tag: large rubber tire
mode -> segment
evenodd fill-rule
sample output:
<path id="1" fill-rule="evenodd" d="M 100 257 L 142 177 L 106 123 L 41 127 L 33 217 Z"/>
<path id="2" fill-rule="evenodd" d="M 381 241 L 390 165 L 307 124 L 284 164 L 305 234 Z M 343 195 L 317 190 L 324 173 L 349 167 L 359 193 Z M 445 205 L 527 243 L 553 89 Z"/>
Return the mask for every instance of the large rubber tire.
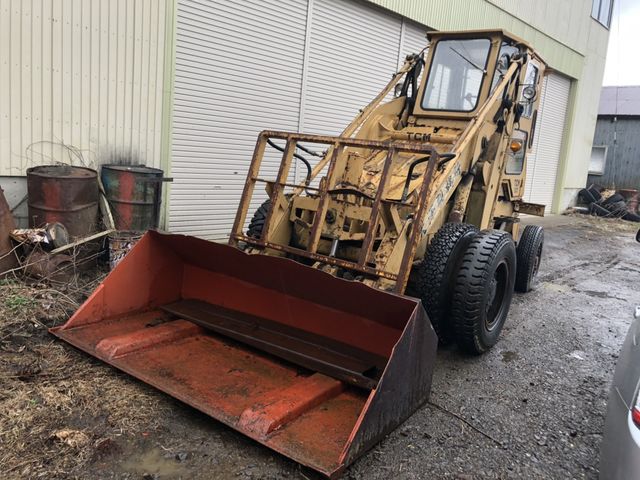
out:
<path id="1" fill-rule="evenodd" d="M 406 294 L 420 298 L 441 343 L 445 344 L 452 341 L 453 331 L 450 321 L 452 289 L 460 262 L 467 247 L 479 231 L 475 226 L 462 223 L 446 223 L 438 231 L 428 246 L 423 260 L 416 266 L 412 270 Z"/>
<path id="2" fill-rule="evenodd" d="M 247 231 L 247 236 L 256 238 L 260 237 L 269 212 L 271 205 L 271 200 L 267 198 L 255 212 L 249 224 Z"/>
<path id="3" fill-rule="evenodd" d="M 624 197 L 617 193 L 615 193 L 609 197 L 601 202 L 603 206 L 611 205 L 618 202 L 624 202 Z"/>
<path id="4" fill-rule="evenodd" d="M 597 201 L 597 198 L 587 189 L 581 189 L 578 193 L 578 197 L 582 204 L 589 205 L 592 203 Z"/>
<path id="5" fill-rule="evenodd" d="M 521 235 L 516 249 L 517 263 L 515 286 L 515 291 L 522 293 L 526 293 L 531 290 L 538 272 L 542 255 L 544 240 L 544 232 L 542 227 L 533 225 L 527 225 L 524 229 Z"/>
<path id="6" fill-rule="evenodd" d="M 640 215 L 630 212 L 627 212 L 621 217 L 625 220 L 633 222 L 640 222 Z"/>
<path id="7" fill-rule="evenodd" d="M 601 190 L 596 187 L 597 186 L 592 185 L 587 188 L 588 191 L 595 200 L 597 202 L 601 200 L 602 199 Z"/>
<path id="8" fill-rule="evenodd" d="M 627 213 L 627 206 L 626 202 L 622 201 L 617 201 L 617 202 L 606 204 L 605 207 L 607 210 L 611 212 L 612 216 L 622 216 L 626 211 Z"/>
<path id="9" fill-rule="evenodd" d="M 611 214 L 608 210 L 597 203 L 592 203 L 590 206 L 590 211 L 592 215 L 594 215 L 602 217 L 607 217 L 611 215 Z"/>
<path id="10" fill-rule="evenodd" d="M 511 236 L 508 232 L 496 230 L 486 230 L 480 232 L 471 242 L 465 252 L 457 276 L 453 293 L 451 318 L 455 333 L 455 339 L 461 349 L 473 354 L 481 354 L 491 348 L 497 341 L 507 317 L 514 289 L 516 273 L 516 249 Z"/>

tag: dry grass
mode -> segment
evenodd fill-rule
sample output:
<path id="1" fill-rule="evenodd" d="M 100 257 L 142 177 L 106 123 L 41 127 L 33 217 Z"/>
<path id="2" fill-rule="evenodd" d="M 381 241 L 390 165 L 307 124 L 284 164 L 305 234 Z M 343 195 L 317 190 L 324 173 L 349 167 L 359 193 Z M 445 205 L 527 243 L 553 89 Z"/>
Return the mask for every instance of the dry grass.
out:
<path id="1" fill-rule="evenodd" d="M 627 221 L 620 218 L 608 218 L 591 215 L 576 213 L 568 213 L 567 215 L 581 220 L 585 224 L 594 229 L 604 233 L 629 233 L 636 232 L 640 227 L 640 223 Z"/>
<path id="2" fill-rule="evenodd" d="M 110 452 L 115 444 L 112 439 L 124 435 L 136 435 L 156 429 L 169 404 L 151 389 L 77 351 L 49 335 L 46 328 L 64 322 L 104 275 L 77 277 L 69 285 L 54 289 L 43 282 L 27 284 L 19 279 L 0 280 L 0 462 L 4 478 L 86 478 L 83 468 Z"/>

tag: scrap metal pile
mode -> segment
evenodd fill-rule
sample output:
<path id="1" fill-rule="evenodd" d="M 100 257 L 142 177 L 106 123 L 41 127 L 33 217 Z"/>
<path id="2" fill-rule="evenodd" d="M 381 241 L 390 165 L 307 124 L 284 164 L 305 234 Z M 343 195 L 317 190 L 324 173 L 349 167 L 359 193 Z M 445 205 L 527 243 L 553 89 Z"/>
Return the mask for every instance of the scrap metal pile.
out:
<path id="1" fill-rule="evenodd" d="M 638 190 L 627 189 L 615 190 L 610 190 L 597 185 L 590 185 L 589 187 L 581 190 L 578 195 L 579 206 L 573 209 L 579 213 L 587 213 L 601 217 L 614 218 L 620 218 L 624 220 L 635 222 L 640 222 L 640 216 L 638 208 L 640 196 Z"/>
<path id="2" fill-rule="evenodd" d="M 19 273 L 57 283 L 66 283 L 76 273 L 91 267 L 101 258 L 107 256 L 107 236 L 109 240 L 109 257 L 111 266 L 115 265 L 148 228 L 158 228 L 161 182 L 166 181 L 161 170 L 140 166 L 104 165 L 101 169 L 101 174 L 90 168 L 66 165 L 46 165 L 30 168 L 27 172 L 27 194 L 23 200 L 28 200 L 28 213 L 29 228 L 17 228 L 13 214 L 1 189 L 0 192 L 0 275 Z"/>

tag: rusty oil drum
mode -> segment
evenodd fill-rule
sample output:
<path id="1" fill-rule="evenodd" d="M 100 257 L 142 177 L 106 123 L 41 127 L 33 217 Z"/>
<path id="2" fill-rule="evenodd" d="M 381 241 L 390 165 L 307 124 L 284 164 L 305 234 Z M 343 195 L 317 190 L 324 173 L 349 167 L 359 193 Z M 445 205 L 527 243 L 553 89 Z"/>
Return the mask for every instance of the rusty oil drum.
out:
<path id="1" fill-rule="evenodd" d="M 101 179 L 107 199 L 111 207 L 116 230 L 142 231 L 158 228 L 161 201 L 162 183 L 164 174 L 162 170 L 141 165 L 137 166 L 117 165 L 103 165 L 101 171 Z"/>
<path id="2" fill-rule="evenodd" d="M 81 238 L 99 230 L 98 214 L 99 210 L 99 192 L 97 180 L 97 172 L 90 168 L 61 165 L 47 165 L 28 168 L 27 173 L 29 223 L 30 227 L 35 228 L 41 227 L 48 223 L 58 222 L 64 225 L 72 238 Z"/>

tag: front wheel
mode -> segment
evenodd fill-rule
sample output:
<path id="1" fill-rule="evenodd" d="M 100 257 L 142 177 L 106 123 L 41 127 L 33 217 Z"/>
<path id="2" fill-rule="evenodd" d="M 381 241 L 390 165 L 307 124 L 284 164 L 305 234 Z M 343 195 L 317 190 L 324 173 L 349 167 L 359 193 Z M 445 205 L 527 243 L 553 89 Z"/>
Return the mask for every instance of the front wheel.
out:
<path id="1" fill-rule="evenodd" d="M 511 235 L 505 231 L 493 230 L 486 230 L 481 232 L 471 241 L 464 254 L 456 279 L 453 291 L 452 318 L 456 341 L 461 348 L 473 354 L 481 354 L 495 345 L 506 320 L 513 294 L 516 274 L 516 250 Z"/>

